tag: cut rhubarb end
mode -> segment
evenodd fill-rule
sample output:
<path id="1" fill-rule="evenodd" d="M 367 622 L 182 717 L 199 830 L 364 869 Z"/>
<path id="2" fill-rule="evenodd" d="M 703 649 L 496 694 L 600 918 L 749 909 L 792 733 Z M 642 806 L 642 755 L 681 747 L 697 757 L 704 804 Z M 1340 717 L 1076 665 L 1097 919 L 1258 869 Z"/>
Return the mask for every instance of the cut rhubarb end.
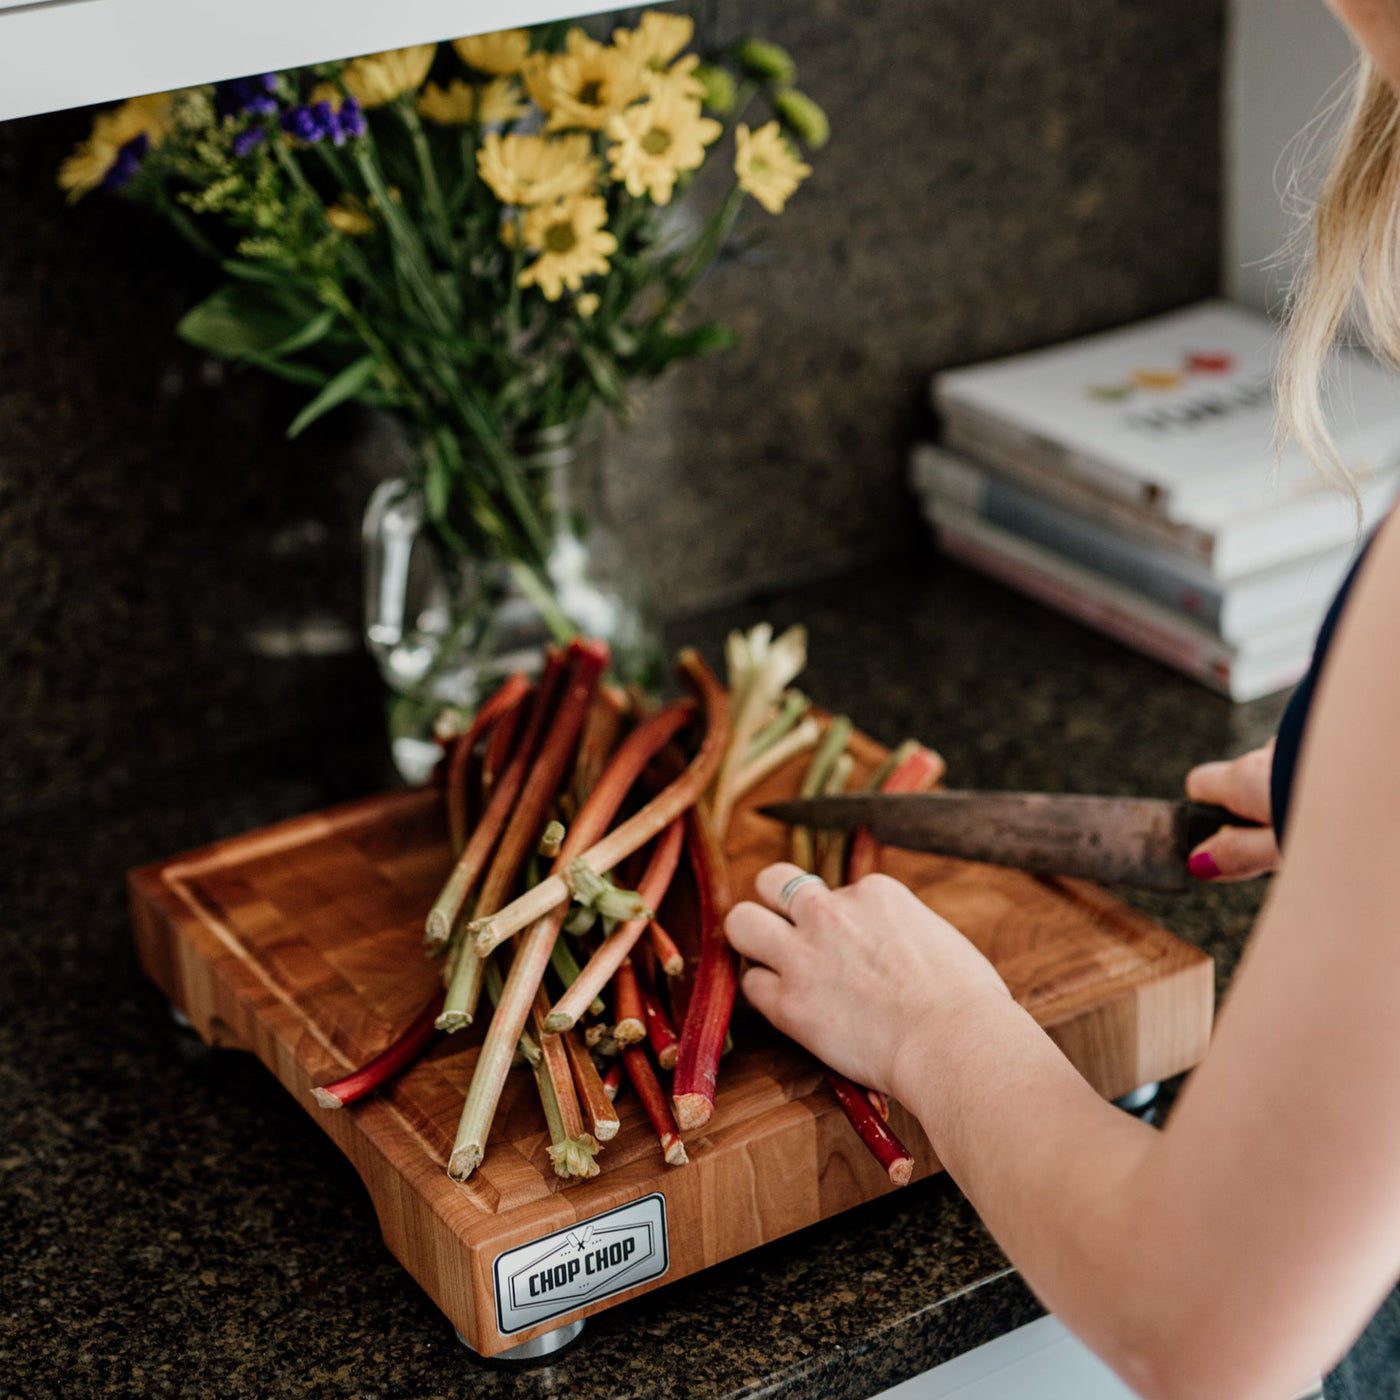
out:
<path id="1" fill-rule="evenodd" d="M 698 1093 L 688 1093 L 673 1098 L 673 1107 L 677 1125 L 683 1132 L 704 1126 L 710 1119 L 714 1111 L 713 1101 Z"/>
<path id="2" fill-rule="evenodd" d="M 887 1173 L 889 1178 L 893 1185 L 900 1187 L 907 1185 L 912 1178 L 914 1163 L 912 1156 L 891 1162 L 888 1166 Z"/>
<path id="3" fill-rule="evenodd" d="M 682 1166 L 688 1164 L 689 1160 L 687 1152 L 681 1139 L 677 1136 L 665 1145 L 664 1154 L 664 1159 L 669 1166 Z"/>
<path id="4" fill-rule="evenodd" d="M 632 1018 L 627 1018 L 617 1022 L 613 1031 L 613 1038 L 619 1046 L 626 1046 L 639 1043 L 646 1038 L 646 1030 L 642 1021 Z"/>
<path id="5" fill-rule="evenodd" d="M 317 1104 L 322 1108 L 332 1110 L 344 1108 L 343 1100 L 326 1088 L 314 1087 L 311 1092 Z"/>
<path id="6" fill-rule="evenodd" d="M 471 1015 L 458 1011 L 451 1011 L 440 1014 L 435 1023 L 436 1029 L 450 1034 L 470 1027 L 473 1019 Z"/>
<path id="7" fill-rule="evenodd" d="M 560 1013 L 553 1010 L 545 1019 L 544 1028 L 547 1032 L 562 1033 L 571 1029 L 576 1023 L 576 1018 L 566 1013 Z"/>
<path id="8" fill-rule="evenodd" d="M 483 1156 L 482 1152 L 475 1146 L 469 1146 L 452 1153 L 448 1167 L 448 1175 L 455 1180 L 465 1181 L 481 1163 Z"/>

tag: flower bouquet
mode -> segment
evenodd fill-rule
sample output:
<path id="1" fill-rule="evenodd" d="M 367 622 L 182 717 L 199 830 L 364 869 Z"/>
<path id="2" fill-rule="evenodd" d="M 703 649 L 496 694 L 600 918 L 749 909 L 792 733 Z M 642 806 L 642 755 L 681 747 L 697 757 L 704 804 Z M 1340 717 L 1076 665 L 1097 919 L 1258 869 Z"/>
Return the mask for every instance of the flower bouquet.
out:
<path id="1" fill-rule="evenodd" d="M 633 381 L 656 376 L 676 361 L 730 345 L 727 327 L 685 321 L 688 294 L 728 244 L 749 197 L 775 215 L 810 170 L 798 151 L 822 146 L 828 129 L 819 107 L 795 88 L 792 60 L 778 47 L 752 38 L 705 57 L 691 51 L 692 19 L 654 10 L 602 42 L 581 28 L 553 25 L 482 35 L 138 98 L 102 114 L 58 174 L 71 200 L 100 188 L 152 205 L 221 266 L 228 280 L 180 322 L 179 334 L 205 350 L 306 386 L 309 398 L 288 429 L 293 437 L 343 401 L 357 400 L 398 414 L 418 448 L 414 479 L 382 487 L 375 511 L 370 644 L 396 689 L 471 706 L 519 656 L 526 612 L 545 636 L 609 630 L 617 666 L 634 676 L 646 663 L 636 611 L 588 576 L 601 546 L 589 534 L 592 487 L 570 479 L 583 426 L 602 409 L 625 414 Z M 732 179 L 715 187 L 704 211 L 678 210 L 678 197 L 729 138 Z M 418 528 L 432 544 L 434 583 L 415 612 L 405 557 Z M 744 121 L 756 101 L 767 109 L 761 126 Z M 505 665 L 481 664 L 489 653 L 507 654 Z"/>

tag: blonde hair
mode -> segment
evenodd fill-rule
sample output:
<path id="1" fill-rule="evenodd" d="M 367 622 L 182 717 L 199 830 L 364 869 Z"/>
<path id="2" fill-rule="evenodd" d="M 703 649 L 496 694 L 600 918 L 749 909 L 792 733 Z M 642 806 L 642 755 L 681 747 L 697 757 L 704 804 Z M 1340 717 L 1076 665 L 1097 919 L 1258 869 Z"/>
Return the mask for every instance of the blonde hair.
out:
<path id="1" fill-rule="evenodd" d="M 1355 492 L 1354 484 L 1329 432 L 1323 407 L 1323 390 L 1330 352 L 1348 323 L 1379 359 L 1400 366 L 1400 90 L 1364 57 L 1360 61 L 1350 111 L 1314 207 L 1311 252 L 1294 285 L 1275 382 L 1280 445 L 1294 439 L 1327 477 Z"/>

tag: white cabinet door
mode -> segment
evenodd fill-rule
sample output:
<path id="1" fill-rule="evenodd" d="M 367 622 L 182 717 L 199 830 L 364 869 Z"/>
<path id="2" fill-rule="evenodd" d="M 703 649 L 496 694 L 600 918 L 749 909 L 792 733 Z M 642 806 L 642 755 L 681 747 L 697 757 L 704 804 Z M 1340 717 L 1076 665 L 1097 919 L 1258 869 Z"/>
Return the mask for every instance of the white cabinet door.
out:
<path id="1" fill-rule="evenodd" d="M 0 0 L 0 120 L 409 45 L 618 8 L 600 0 L 373 0 L 36 0 Z"/>

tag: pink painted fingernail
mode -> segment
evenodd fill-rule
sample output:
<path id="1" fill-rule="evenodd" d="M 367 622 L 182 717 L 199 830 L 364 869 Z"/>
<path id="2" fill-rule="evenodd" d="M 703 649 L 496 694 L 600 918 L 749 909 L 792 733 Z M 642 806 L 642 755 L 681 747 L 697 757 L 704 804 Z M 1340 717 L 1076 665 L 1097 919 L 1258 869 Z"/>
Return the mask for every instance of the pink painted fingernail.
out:
<path id="1" fill-rule="evenodd" d="M 1193 877 L 1202 880 L 1211 880 L 1217 878 L 1221 872 L 1214 858 L 1210 852 L 1202 850 L 1191 855 L 1187 863 L 1188 869 Z"/>

